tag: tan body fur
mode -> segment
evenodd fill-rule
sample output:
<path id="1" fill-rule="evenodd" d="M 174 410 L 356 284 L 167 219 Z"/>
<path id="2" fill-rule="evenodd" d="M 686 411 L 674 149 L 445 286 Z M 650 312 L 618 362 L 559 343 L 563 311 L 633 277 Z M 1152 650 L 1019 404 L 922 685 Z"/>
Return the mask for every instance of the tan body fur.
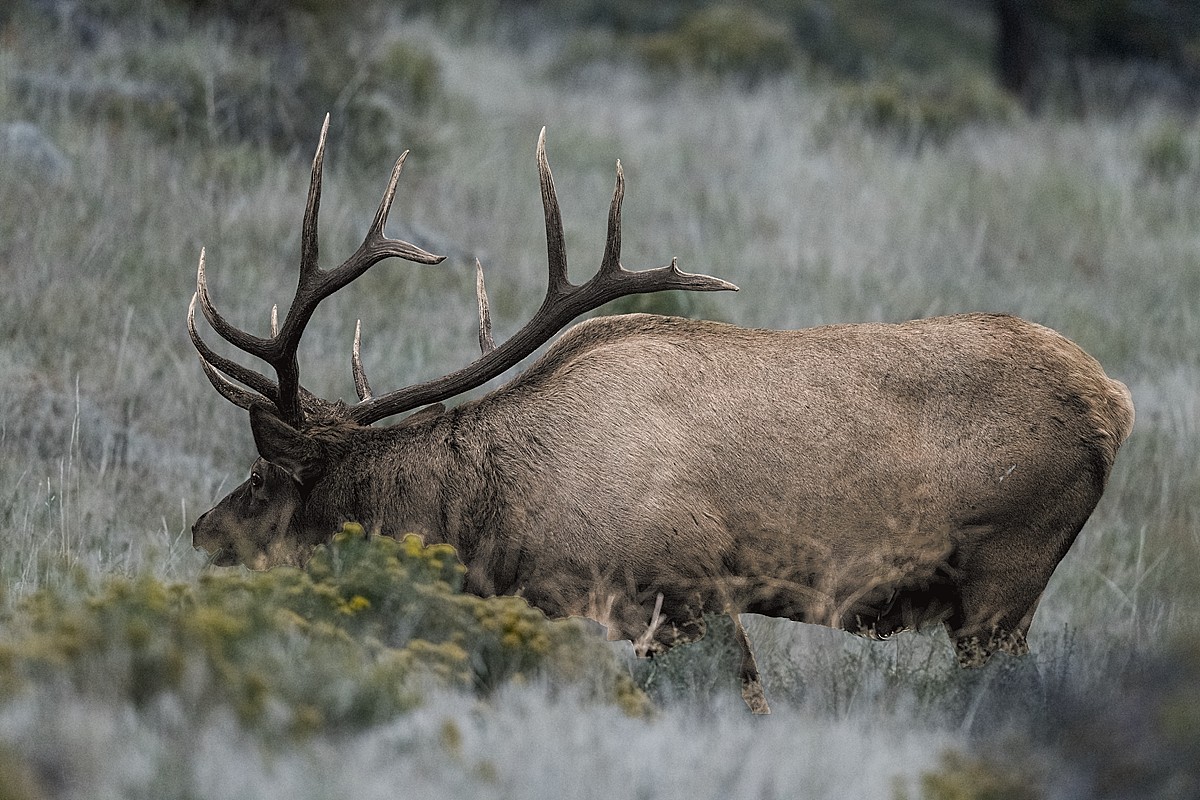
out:
<path id="1" fill-rule="evenodd" d="M 226 540 L 262 523 L 224 503 L 197 523 L 196 542 L 212 549 L 233 548 L 241 561 L 260 565 L 328 538 L 343 520 L 391 535 L 413 532 L 456 547 L 468 569 L 468 589 L 480 594 L 520 594 L 551 615 L 591 615 L 650 654 L 703 634 L 702 613 L 755 612 L 884 636 L 926 622 L 944 622 L 966 666 L 981 663 L 995 650 L 1021 651 L 1041 591 L 1101 496 L 1119 445 L 1130 432 L 1134 413 L 1128 392 L 1078 347 L 1048 328 L 1003 315 L 968 314 L 889 325 L 856 324 L 787 331 L 749 330 L 719 323 L 643 315 L 600 318 L 575 326 L 523 375 L 487 396 L 452 409 L 421 412 L 389 429 L 334 422 L 300 433 L 260 415 L 253 426 L 262 456 L 300 476 L 320 462 L 321 476 L 287 505 L 296 511 L 254 553 Z"/>

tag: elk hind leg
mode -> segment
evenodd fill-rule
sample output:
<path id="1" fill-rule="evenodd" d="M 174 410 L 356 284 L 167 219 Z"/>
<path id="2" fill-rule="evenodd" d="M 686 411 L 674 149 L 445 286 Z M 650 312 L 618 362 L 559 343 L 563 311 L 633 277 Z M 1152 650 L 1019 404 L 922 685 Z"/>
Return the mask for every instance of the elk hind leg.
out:
<path id="1" fill-rule="evenodd" d="M 970 699 L 962 721 L 963 731 L 994 731 L 1017 720 L 1026 728 L 1048 722 L 1045 686 L 1035 659 L 1023 657 L 1029 653 L 1026 635 L 1041 593 L 1034 596 L 1023 616 L 1012 615 L 1015 622 L 1000 620 L 982 632 L 953 638 L 960 666 L 967 668 L 962 680 Z M 997 652 L 1020 658 L 990 659 Z"/>
<path id="2" fill-rule="evenodd" d="M 1026 573 L 1027 579 L 1011 574 L 1004 579 L 985 580 L 978 574 L 970 589 L 964 593 L 964 603 L 946 622 L 960 667 L 966 668 L 960 682 L 968 701 L 961 724 L 964 731 L 994 731 L 1019 719 L 1023 725 L 1035 724 L 1045 718 L 1045 689 L 1035 659 L 1022 657 L 1029 653 L 1026 635 L 1045 584 L 1042 576 Z M 1020 658 L 992 659 L 997 652 Z"/>
<path id="3" fill-rule="evenodd" d="M 1104 482 L 1085 467 L 1067 476 L 1050 476 L 1051 486 L 1057 484 L 1056 502 L 1047 504 L 1023 520 L 982 527 L 973 533 L 976 545 L 952 560 L 959 593 L 959 607 L 946 624 L 962 667 L 982 667 L 994 652 L 1022 656 L 1030 652 L 1026 637 L 1040 599 L 1054 571 L 1071 546 L 1098 501 Z"/>
<path id="4" fill-rule="evenodd" d="M 763 688 L 755 657 L 752 650 L 745 630 L 737 613 L 728 612 L 733 624 L 734 637 L 739 649 L 741 658 L 739 669 L 742 697 L 750 711 L 755 714 L 770 714 L 770 709 Z"/>
<path id="5" fill-rule="evenodd" d="M 945 623 L 954 645 L 959 664 L 965 668 L 983 667 L 996 652 L 1021 657 L 1029 653 L 1027 634 L 1039 602 L 1054 570 L 1069 546 L 1080 525 L 1072 525 L 1059 535 L 1035 536 L 1027 529 L 1018 528 L 994 534 L 987 549 L 977 551 L 957 566 L 959 599 L 958 606 Z M 1060 524 L 1047 529 L 1064 531 L 1064 527 Z"/>

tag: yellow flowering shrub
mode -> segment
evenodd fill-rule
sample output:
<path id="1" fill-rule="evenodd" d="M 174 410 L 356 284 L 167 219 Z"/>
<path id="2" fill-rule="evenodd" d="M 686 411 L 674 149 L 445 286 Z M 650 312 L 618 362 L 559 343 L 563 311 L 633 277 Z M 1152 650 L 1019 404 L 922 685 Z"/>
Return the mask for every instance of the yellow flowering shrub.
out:
<path id="1" fill-rule="evenodd" d="M 0 694 L 14 694 L 31 683 L 64 680 L 83 693 L 127 698 L 139 707 L 170 691 L 197 715 L 218 707 L 231 708 L 243 722 L 298 733 L 341 727 L 360 727 L 388 719 L 418 704 L 426 687 L 437 686 L 487 692 L 509 680 L 537 678 L 577 688 L 597 700 L 617 702 L 630 711 L 641 711 L 646 701 L 606 647 L 573 621 L 550 621 L 518 597 L 480 598 L 462 593 L 464 569 L 449 545 L 424 546 L 417 538 L 366 537 L 360 526 L 348 525 L 302 569 L 281 567 L 258 573 L 239 568 L 207 571 L 194 582 L 167 584 L 149 576 L 108 579 L 97 585 L 39 590 L 3 612 L 0 629 Z"/>

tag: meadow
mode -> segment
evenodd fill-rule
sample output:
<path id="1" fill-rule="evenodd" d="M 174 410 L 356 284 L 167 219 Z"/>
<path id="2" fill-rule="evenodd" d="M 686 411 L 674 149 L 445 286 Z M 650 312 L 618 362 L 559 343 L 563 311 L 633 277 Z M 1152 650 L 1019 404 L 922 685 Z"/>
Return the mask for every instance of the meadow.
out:
<path id="1" fill-rule="evenodd" d="M 601 35 L 481 36 L 460 18 L 409 16 L 388 7 L 321 55 L 326 70 L 360 59 L 324 107 L 246 92 L 257 119 L 223 105 L 246 75 L 282 84 L 224 22 L 98 20 L 94 34 L 39 15 L 32 4 L 0 26 L 0 379 L 0 796 L 19 798 L 631 797 L 756 798 L 1194 797 L 1200 789 L 1200 323 L 1200 130 L 1193 117 L 1156 103 L 1032 117 L 989 94 L 948 123 L 898 95 L 848 86 L 795 63 L 767 74 L 655 69 L 636 59 L 596 57 L 621 45 Z M 193 519 L 242 480 L 255 454 L 246 417 L 206 383 L 183 325 L 202 246 L 215 303 L 239 326 L 265 332 L 270 306 L 291 298 L 309 163 L 324 112 L 334 117 L 320 224 L 326 264 L 351 253 L 363 236 L 399 151 L 410 149 L 388 232 L 450 257 L 438 267 L 387 261 L 321 306 L 300 349 L 305 384 L 320 396 L 353 399 L 349 343 L 361 318 L 366 366 L 378 390 L 433 378 L 475 358 L 474 258 L 485 265 L 498 341 L 531 316 L 543 294 L 546 255 L 533 146 L 544 124 L 576 281 L 598 265 L 616 158 L 626 171 L 624 264 L 635 269 L 668 263 L 735 282 L 740 293 L 627 299 L 604 311 L 648 310 L 780 328 L 981 310 L 1010 312 L 1055 328 L 1080 344 L 1132 390 L 1138 418 L 1099 507 L 1052 579 L 1030 633 L 1031 662 L 962 673 L 941 630 L 871 642 L 819 627 L 747 617 L 774 714 L 762 720 L 745 713 L 732 676 L 731 655 L 716 636 L 646 664 L 590 627 L 541 620 L 456 594 L 451 559 L 435 551 L 372 554 L 430 590 L 414 601 L 379 574 L 250 573 L 210 567 L 189 541 Z M 381 610 L 415 608 L 435 617 L 454 607 L 462 621 L 401 624 Z M 160 86 L 195 86 L 191 106 Z M 236 135 L 269 122 L 269 135 Z"/>

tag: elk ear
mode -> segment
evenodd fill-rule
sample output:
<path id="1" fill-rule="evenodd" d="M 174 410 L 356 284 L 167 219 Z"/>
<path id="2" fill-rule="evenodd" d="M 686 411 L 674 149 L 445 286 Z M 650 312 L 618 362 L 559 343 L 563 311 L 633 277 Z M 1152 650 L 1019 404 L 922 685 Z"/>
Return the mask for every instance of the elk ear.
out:
<path id="1" fill-rule="evenodd" d="M 250 407 L 251 427 L 258 452 L 266 460 L 288 471 L 300 484 L 310 484 L 320 477 L 325 468 L 326 458 L 323 447 L 313 438 L 294 428 L 278 418 L 273 410 L 261 404 L 255 404 Z"/>

